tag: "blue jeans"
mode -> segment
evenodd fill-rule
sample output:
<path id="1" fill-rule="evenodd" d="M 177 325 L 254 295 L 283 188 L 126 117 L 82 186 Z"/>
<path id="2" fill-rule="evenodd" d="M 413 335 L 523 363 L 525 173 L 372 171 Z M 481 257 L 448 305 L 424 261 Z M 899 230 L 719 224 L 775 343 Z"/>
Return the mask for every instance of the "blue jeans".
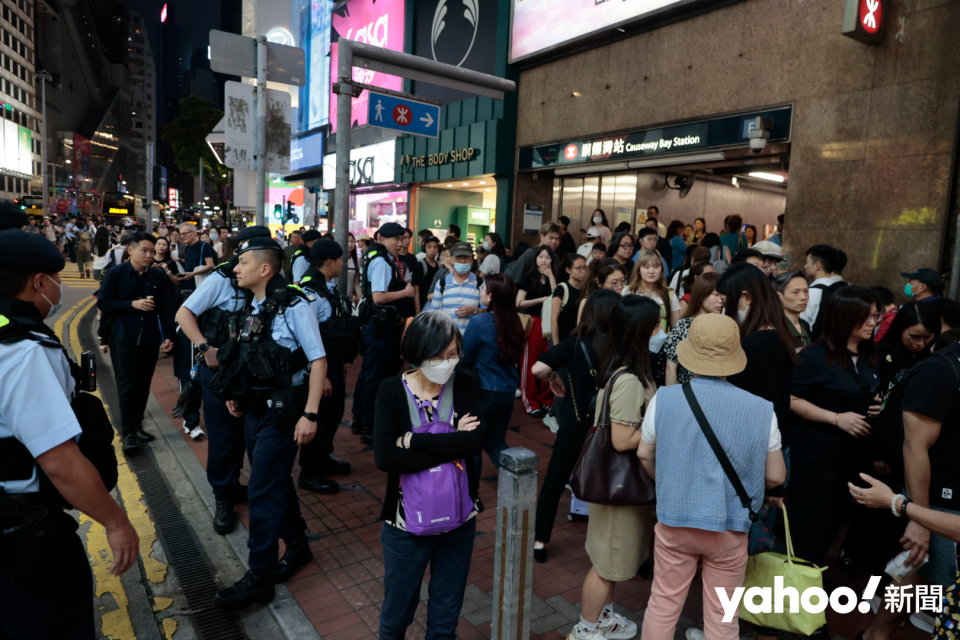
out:
<path id="1" fill-rule="evenodd" d="M 505 438 L 516 400 L 514 392 L 500 392 L 483 389 L 480 395 L 480 402 L 486 428 L 486 439 L 484 443 L 484 448 L 496 468 L 500 468 L 500 453 L 508 448 Z M 482 453 L 477 453 L 475 460 L 475 467 L 478 473 L 482 467 Z"/>
<path id="2" fill-rule="evenodd" d="M 476 534 L 476 518 L 472 518 L 455 530 L 432 536 L 417 536 L 387 524 L 382 526 L 381 541 L 383 548 L 385 573 L 384 577 L 385 595 L 380 618 L 379 640 L 403 640 L 407 629 L 413 620 L 420 597 L 421 584 L 428 562 L 431 570 L 426 631 L 425 640 L 455 640 Z"/>

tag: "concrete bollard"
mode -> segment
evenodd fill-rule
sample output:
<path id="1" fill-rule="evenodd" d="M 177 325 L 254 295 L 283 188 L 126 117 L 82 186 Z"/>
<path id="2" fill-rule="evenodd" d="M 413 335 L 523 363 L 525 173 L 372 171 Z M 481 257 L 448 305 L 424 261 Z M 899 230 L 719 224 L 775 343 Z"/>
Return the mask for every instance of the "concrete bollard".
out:
<path id="1" fill-rule="evenodd" d="M 537 476 L 538 456 L 527 448 L 515 447 L 501 452 L 501 467 L 499 472 L 496 529 L 496 545 L 494 575 L 492 630 L 491 640 L 528 640 L 530 629 L 532 590 L 534 529 L 537 497 Z"/>

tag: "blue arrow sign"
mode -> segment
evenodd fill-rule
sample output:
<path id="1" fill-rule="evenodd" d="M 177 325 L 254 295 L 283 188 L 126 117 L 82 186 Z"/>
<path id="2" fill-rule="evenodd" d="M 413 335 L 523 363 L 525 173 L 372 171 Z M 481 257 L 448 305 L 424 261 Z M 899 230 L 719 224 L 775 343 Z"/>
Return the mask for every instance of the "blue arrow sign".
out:
<path id="1" fill-rule="evenodd" d="M 435 138 L 439 136 L 440 107 L 438 106 L 405 98 L 401 98 L 370 91 L 368 101 L 368 123 L 373 126 L 397 131 L 409 134 Z"/>

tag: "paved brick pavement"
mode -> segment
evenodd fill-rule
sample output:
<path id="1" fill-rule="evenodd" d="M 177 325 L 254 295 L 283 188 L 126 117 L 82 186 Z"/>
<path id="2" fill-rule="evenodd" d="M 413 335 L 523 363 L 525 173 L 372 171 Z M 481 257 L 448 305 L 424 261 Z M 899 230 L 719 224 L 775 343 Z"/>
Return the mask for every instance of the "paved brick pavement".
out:
<path id="1" fill-rule="evenodd" d="M 337 495 L 323 496 L 299 489 L 302 511 L 310 532 L 315 561 L 301 568 L 286 585 L 325 640 L 367 640 L 376 637 L 384 587 L 379 515 L 387 477 L 374 466 L 372 451 L 345 427 L 340 429 L 335 440 L 335 453 L 352 464 L 351 475 L 337 478 L 343 487 Z M 566 492 L 559 508 L 547 564 L 535 564 L 533 581 L 534 595 L 531 640 L 561 640 L 579 617 L 582 582 L 591 565 L 584 548 L 586 523 L 567 521 L 570 494 Z M 485 455 L 480 494 L 486 510 L 479 515 L 477 535 L 457 637 L 463 640 L 480 640 L 491 637 L 491 601 L 493 582 L 497 472 Z M 555 436 L 538 420 L 527 417 L 518 400 L 507 436 L 509 446 L 523 446 L 539 454 L 541 480 L 546 471 Z M 616 599 L 619 611 L 635 621 L 641 621 L 652 583 L 639 578 L 617 585 Z M 176 405 L 178 385 L 172 371 L 172 358 L 160 358 L 151 390 L 168 413 Z M 855 638 L 873 616 L 855 613 L 840 616 L 832 613 L 828 618 L 832 637 Z M 702 583 L 693 584 L 678 627 L 677 640 L 688 626 L 702 623 Z M 426 588 L 424 584 L 420 604 L 407 638 L 418 640 L 425 636 Z M 831 570 L 825 576 L 835 584 L 848 584 L 858 590 L 866 585 L 866 577 L 851 579 Z M 183 436 L 202 464 L 206 465 L 206 440 L 195 441 Z M 895 637 L 916 640 L 928 637 L 907 624 Z M 351 393 L 360 367 L 357 363 L 348 370 L 347 388 Z M 249 522 L 245 504 L 237 508 L 244 525 Z"/>

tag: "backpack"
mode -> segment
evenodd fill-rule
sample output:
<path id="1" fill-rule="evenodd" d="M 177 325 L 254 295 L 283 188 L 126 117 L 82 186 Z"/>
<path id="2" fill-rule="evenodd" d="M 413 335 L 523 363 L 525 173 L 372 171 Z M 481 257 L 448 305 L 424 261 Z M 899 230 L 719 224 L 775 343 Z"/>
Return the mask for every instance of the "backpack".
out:
<path id="1" fill-rule="evenodd" d="M 542 334 L 544 338 L 550 338 L 552 333 L 552 301 L 555 296 L 551 295 L 544 302 L 541 309 Z M 561 304 L 561 310 L 565 307 L 569 300 L 570 292 L 569 283 L 563 282 L 558 285 L 558 288 L 562 288 L 563 294 Z"/>
<path id="2" fill-rule="evenodd" d="M 729 268 L 729 263 L 724 258 L 724 248 L 722 244 L 718 247 L 710 248 L 711 254 L 711 263 L 713 266 L 716 273 L 721 274 Z M 717 249 L 717 258 L 713 260 L 713 249 Z"/>
<path id="3" fill-rule="evenodd" d="M 344 298 L 333 293 L 320 278 L 314 274 L 314 269 L 309 269 L 301 281 L 301 285 L 305 285 L 318 296 L 326 300 L 331 305 L 332 315 L 319 325 L 321 336 L 330 366 L 341 366 L 353 363 L 359 354 L 362 340 L 362 333 L 360 320 L 352 315 L 351 307 Z M 319 286 L 312 286 L 314 279 Z"/>
<path id="4" fill-rule="evenodd" d="M 440 534 L 457 528 L 467 520 L 474 507 L 469 490 L 469 484 L 464 458 L 459 458 L 416 473 L 401 474 L 400 482 L 403 494 L 403 500 L 407 532 L 419 536 Z M 433 419 L 428 422 L 424 408 L 425 403 L 418 403 L 405 380 L 401 380 L 404 387 L 413 433 L 454 433 L 453 378 L 442 386 Z"/>
<path id="5" fill-rule="evenodd" d="M 811 329 L 811 339 L 815 341 L 819 338 L 821 334 L 826 313 L 827 304 L 830 298 L 839 289 L 849 284 L 843 281 L 839 281 L 829 285 L 820 284 L 812 286 L 809 288 L 822 290 L 822 295 L 816 318 Z"/>

